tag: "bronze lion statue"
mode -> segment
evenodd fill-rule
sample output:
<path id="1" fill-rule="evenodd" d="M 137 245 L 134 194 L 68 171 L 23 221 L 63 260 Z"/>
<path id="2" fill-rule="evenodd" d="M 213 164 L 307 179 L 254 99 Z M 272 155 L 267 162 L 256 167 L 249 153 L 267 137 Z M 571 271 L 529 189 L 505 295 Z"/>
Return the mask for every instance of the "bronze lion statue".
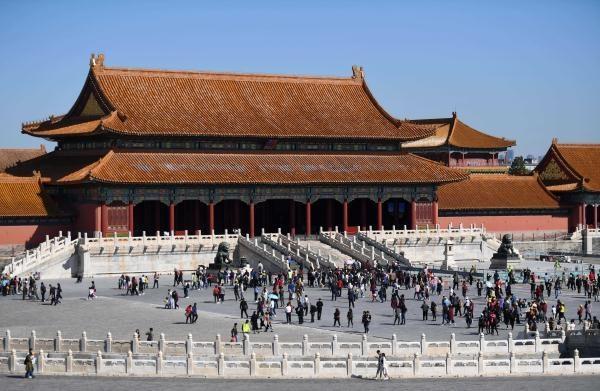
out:
<path id="1" fill-rule="evenodd" d="M 502 238 L 501 244 L 498 249 L 497 254 L 501 255 L 512 256 L 518 256 L 513 247 L 511 235 L 507 234 L 505 234 Z"/>
<path id="2" fill-rule="evenodd" d="M 225 242 L 221 242 L 218 246 L 217 253 L 214 259 L 214 263 L 219 266 L 223 265 L 227 265 L 231 263 L 231 259 L 229 257 L 230 246 L 229 243 Z"/>

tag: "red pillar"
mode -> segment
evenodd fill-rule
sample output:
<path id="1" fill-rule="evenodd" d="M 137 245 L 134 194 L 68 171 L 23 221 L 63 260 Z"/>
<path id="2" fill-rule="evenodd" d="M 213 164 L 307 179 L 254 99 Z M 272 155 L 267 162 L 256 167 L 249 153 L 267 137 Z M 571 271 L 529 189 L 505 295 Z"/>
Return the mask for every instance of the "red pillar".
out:
<path id="1" fill-rule="evenodd" d="M 108 207 L 105 202 L 102 202 L 101 207 L 101 231 L 104 236 L 108 233 Z"/>
<path id="2" fill-rule="evenodd" d="M 311 204 L 310 200 L 307 200 L 306 207 L 306 236 L 310 236 L 311 234 Z"/>
<path id="3" fill-rule="evenodd" d="M 326 202 L 326 218 L 327 230 L 332 232 L 333 228 L 333 213 L 332 202 L 334 202 L 330 199 L 329 198 Z"/>
<path id="4" fill-rule="evenodd" d="M 101 204 L 98 204 L 94 210 L 94 221 L 95 223 L 94 228 L 95 232 L 101 232 L 102 230 L 102 226 L 101 219 L 102 221 L 101 214 Z"/>
<path id="5" fill-rule="evenodd" d="M 170 233 L 174 233 L 175 229 L 175 205 L 172 201 L 169 205 L 169 231 Z"/>
<path id="6" fill-rule="evenodd" d="M 413 230 L 417 228 L 417 205 L 415 200 L 412 200 L 411 203 L 410 223 L 410 229 L 414 229 Z"/>
<path id="7" fill-rule="evenodd" d="M 212 234 L 214 230 L 214 204 L 211 200 L 208 205 L 209 219 L 209 234 Z"/>
<path id="8" fill-rule="evenodd" d="M 295 202 L 294 200 L 290 200 L 289 209 L 289 214 L 290 234 L 293 238 L 294 237 L 296 233 L 296 226 L 295 228 L 296 222 L 296 207 Z"/>
<path id="9" fill-rule="evenodd" d="M 435 227 L 437 225 L 439 221 L 438 216 L 438 203 L 437 199 L 433 201 L 432 206 L 432 222 Z"/>
<path id="10" fill-rule="evenodd" d="M 582 228 L 585 228 L 586 226 L 586 205 L 587 204 L 583 203 L 581 205 L 581 222 Z"/>
<path id="11" fill-rule="evenodd" d="M 132 236 L 134 233 L 134 206 L 133 202 L 129 202 L 128 207 L 128 229 Z"/>
<path id="12" fill-rule="evenodd" d="M 377 230 L 381 230 L 383 229 L 382 218 L 382 203 L 381 198 L 378 198 L 377 205 Z"/>
<path id="13" fill-rule="evenodd" d="M 344 199 L 343 204 L 343 230 L 344 232 L 348 231 L 348 203 L 347 199 Z"/>
<path id="14" fill-rule="evenodd" d="M 254 239 L 255 233 L 255 226 L 254 228 L 255 223 L 254 204 L 252 200 L 251 200 L 249 204 L 249 236 Z"/>
<path id="15" fill-rule="evenodd" d="M 593 224 L 595 229 L 599 228 L 598 227 L 598 205 L 594 205 L 593 214 Z"/>

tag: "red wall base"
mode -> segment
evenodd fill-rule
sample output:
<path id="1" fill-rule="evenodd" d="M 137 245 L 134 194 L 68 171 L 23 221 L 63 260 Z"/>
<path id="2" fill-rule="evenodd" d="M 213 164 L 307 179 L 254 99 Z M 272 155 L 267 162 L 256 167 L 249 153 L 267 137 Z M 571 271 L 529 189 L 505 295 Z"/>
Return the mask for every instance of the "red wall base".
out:
<path id="1" fill-rule="evenodd" d="M 455 216 L 439 217 L 439 223 L 441 227 L 446 228 L 450 223 L 457 228 L 462 223 L 464 227 L 468 227 L 473 224 L 479 227 L 483 224 L 487 231 L 492 232 L 512 232 L 535 231 L 557 231 L 564 232 L 568 231 L 569 225 L 569 220 L 568 216 L 541 215 L 522 215 L 500 216 L 489 216 L 484 215 L 480 216 Z"/>
<path id="2" fill-rule="evenodd" d="M 31 248 L 44 241 L 47 234 L 50 238 L 57 236 L 61 230 L 64 235 L 70 230 L 71 226 L 62 224 L 63 225 L 16 225 L 0 226 L 0 245 L 5 246 L 23 245 L 27 248 Z"/>

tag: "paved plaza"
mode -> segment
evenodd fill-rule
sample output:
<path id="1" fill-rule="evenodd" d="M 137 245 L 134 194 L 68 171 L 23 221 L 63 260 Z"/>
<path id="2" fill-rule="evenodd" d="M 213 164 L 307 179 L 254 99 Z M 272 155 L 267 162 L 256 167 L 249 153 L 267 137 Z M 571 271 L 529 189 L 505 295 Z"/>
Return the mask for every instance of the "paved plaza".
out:
<path id="1" fill-rule="evenodd" d="M 63 299 L 61 304 L 53 306 L 30 300 L 23 300 L 21 295 L 0 297 L 0 302 L 5 316 L 0 317 L 0 333 L 10 329 L 13 336 L 29 336 L 32 329 L 36 330 L 38 337 L 53 337 L 57 330 L 61 330 L 64 338 L 78 338 L 84 330 L 90 338 L 104 338 L 110 330 L 114 339 L 130 339 L 136 329 L 140 330 L 143 336 L 150 326 L 155 329 L 155 339 L 163 332 L 168 340 L 182 340 L 191 332 L 195 340 L 212 340 L 219 332 L 226 341 L 233 325 L 236 321 L 240 331 L 242 321 L 239 317 L 239 303 L 234 300 L 233 289 L 227 285 L 224 303 L 214 304 L 211 289 L 191 290 L 188 298 L 184 298 L 182 286 L 177 288 L 180 296 L 180 308 L 176 310 L 164 309 L 164 300 L 168 289 L 172 288 L 172 276 L 163 275 L 159 289 L 148 289 L 142 296 L 127 296 L 117 288 L 117 276 L 94 278 L 99 298 L 92 300 L 86 299 L 91 279 L 85 279 L 80 283 L 70 280 L 55 281 L 47 280 L 46 284 L 60 282 L 63 288 Z M 306 292 L 313 304 L 321 297 L 324 303 L 322 320 L 310 324 L 310 314 L 302 326 L 294 313 L 292 325 L 284 325 L 285 315 L 280 307 L 273 323 L 274 332 L 263 332 L 251 335 L 252 340 L 270 341 L 276 333 L 282 341 L 300 340 L 305 333 L 311 340 L 320 341 L 330 340 L 335 333 L 340 341 L 358 340 L 362 338 L 361 314 L 363 310 L 370 310 L 372 317 L 369 339 L 390 339 L 394 332 L 400 341 L 419 341 L 423 332 L 429 340 L 447 340 L 453 332 L 458 340 L 473 340 L 478 338 L 477 327 L 477 316 L 483 308 L 484 298 L 478 296 L 474 285 L 469 289 L 468 296 L 475 301 L 475 319 L 472 328 L 467 328 L 464 318 L 456 316 L 456 324 L 451 326 L 441 325 L 441 308 L 439 295 L 431 298 L 439 304 L 437 321 L 422 321 L 420 301 L 413 299 L 414 290 L 401 289 L 400 293 L 406 296 L 408 309 L 406 326 L 393 325 L 393 312 L 389 302 L 373 302 L 368 297 L 357 299 L 354 311 L 354 328 L 346 328 L 346 313 L 349 305 L 345 293 L 336 301 L 332 301 L 330 290 L 323 288 L 307 288 Z M 584 295 L 570 292 L 565 289 L 560 297 L 567 305 L 567 319 L 576 318 L 577 306 L 585 301 Z M 199 318 L 196 324 L 185 324 L 184 307 L 195 302 L 198 306 Z M 518 284 L 513 286 L 513 292 L 519 297 L 529 298 L 529 285 Z M 334 308 L 340 308 L 343 327 L 332 327 Z M 256 308 L 250 288 L 245 295 L 249 304 L 249 315 Z M 499 336 L 486 336 L 486 338 L 507 338 L 508 331 L 501 322 Z M 517 339 L 525 327 L 516 324 L 512 335 Z M 597 314 L 600 305 L 594 307 L 593 314 Z M 551 297 L 549 308 L 556 301 Z M 388 288 L 388 298 L 392 295 Z"/>
<path id="2" fill-rule="evenodd" d="M 105 391 L 134 390 L 138 391 L 170 389 L 201 389 L 220 390 L 226 388 L 231 391 L 249 391 L 273 389 L 292 389 L 296 391 L 314 390 L 315 386 L 332 391 L 349 391 L 376 388 L 381 391 L 394 390 L 420 390 L 425 391 L 452 390 L 471 391 L 488 389 L 503 390 L 516 386 L 532 391 L 537 390 L 549 391 L 570 389 L 579 391 L 594 390 L 597 377 L 590 376 L 536 377 L 507 377 L 481 378 L 407 379 L 384 381 L 377 381 L 366 379 L 334 379 L 330 380 L 302 379 L 281 380 L 277 379 L 255 380 L 226 379 L 222 380 L 208 379 L 162 378 L 129 378 L 107 377 L 98 378 L 90 377 L 73 377 L 45 376 L 30 380 L 15 376 L 0 377 L 0 384 L 8 389 L 20 389 L 26 386 L 29 391 L 44 390 L 80 391 L 84 383 L 87 391 Z"/>

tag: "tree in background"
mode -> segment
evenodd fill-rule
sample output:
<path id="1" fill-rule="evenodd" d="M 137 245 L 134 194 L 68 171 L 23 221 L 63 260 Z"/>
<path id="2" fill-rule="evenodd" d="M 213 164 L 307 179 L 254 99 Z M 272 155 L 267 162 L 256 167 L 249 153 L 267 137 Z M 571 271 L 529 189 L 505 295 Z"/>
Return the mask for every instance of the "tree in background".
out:
<path id="1" fill-rule="evenodd" d="M 515 157 L 508 171 L 509 175 L 515 175 L 520 176 L 527 175 L 531 172 L 526 168 L 524 159 L 522 156 L 518 156 L 516 157 Z"/>

